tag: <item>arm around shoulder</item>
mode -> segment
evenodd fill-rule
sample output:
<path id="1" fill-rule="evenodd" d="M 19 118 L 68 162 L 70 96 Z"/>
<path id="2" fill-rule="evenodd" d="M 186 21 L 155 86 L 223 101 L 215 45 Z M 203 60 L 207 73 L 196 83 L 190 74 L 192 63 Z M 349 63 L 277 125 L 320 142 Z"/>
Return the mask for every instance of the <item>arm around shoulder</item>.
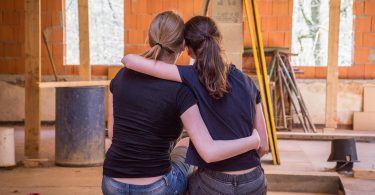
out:
<path id="1" fill-rule="evenodd" d="M 169 64 L 162 61 L 157 61 L 145 58 L 141 56 L 133 54 L 129 54 L 125 56 L 124 56 L 121 61 L 125 66 L 126 67 L 135 71 L 162 79 L 174 81 L 178 82 L 182 82 L 177 66 L 173 64 Z"/>

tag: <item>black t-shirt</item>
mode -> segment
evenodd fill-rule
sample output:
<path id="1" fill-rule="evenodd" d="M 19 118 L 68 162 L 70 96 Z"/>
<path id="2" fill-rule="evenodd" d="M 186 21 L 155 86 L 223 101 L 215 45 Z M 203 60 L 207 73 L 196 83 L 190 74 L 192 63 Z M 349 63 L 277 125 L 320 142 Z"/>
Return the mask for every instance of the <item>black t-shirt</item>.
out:
<path id="1" fill-rule="evenodd" d="M 230 86 L 229 92 L 222 99 L 215 99 L 210 96 L 203 84 L 199 81 L 197 69 L 195 66 L 177 66 L 183 83 L 190 87 L 193 91 L 198 101 L 200 112 L 210 134 L 214 140 L 229 140 L 241 138 L 251 135 L 253 130 L 256 106 L 261 100 L 260 94 L 254 82 L 246 75 L 231 65 L 228 75 L 228 78 Z M 260 165 L 260 161 L 257 152 L 253 150 L 231 158 L 222 161 L 210 163 L 205 163 L 198 153 L 191 141 L 187 154 L 187 163 L 203 168 L 205 168 L 217 171 L 234 171 L 248 169 Z"/>
<path id="2" fill-rule="evenodd" d="M 110 177 L 119 178 L 129 178 L 150 177 L 162 175 L 170 171 L 171 166 L 170 157 L 170 152 L 176 140 L 181 133 L 183 127 L 181 122 L 180 115 L 197 102 L 193 94 L 190 89 L 182 84 L 174 82 L 159 79 L 149 76 L 124 68 L 122 68 L 110 84 L 110 89 L 113 95 L 113 109 L 114 113 L 113 138 L 112 143 L 106 154 L 103 169 L 103 174 Z"/>

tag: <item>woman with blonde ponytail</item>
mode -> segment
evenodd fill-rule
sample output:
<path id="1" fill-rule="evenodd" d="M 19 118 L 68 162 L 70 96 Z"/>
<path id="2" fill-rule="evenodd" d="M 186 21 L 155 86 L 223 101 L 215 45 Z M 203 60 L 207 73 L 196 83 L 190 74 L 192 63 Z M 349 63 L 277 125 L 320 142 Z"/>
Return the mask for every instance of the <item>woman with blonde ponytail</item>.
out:
<path id="1" fill-rule="evenodd" d="M 211 136 L 216 140 L 229 140 L 242 138 L 254 134 L 254 129 L 258 130 L 261 139 L 260 148 L 217 162 L 206 162 L 200 153 L 198 147 L 194 142 L 190 143 L 187 153 L 186 163 L 200 167 L 189 179 L 189 194 L 266 194 L 267 189 L 265 176 L 259 159 L 268 151 L 268 140 L 262 111 L 260 93 L 253 81 L 234 66 L 227 62 L 222 44 L 222 36 L 215 22 L 207 16 L 197 16 L 192 18 L 185 24 L 184 33 L 185 44 L 189 55 L 196 60 L 193 66 L 178 66 L 160 61 L 149 60 L 140 56 L 130 54 L 124 57 L 122 61 L 127 68 L 159 78 L 184 83 L 193 91 L 198 101 L 200 112 Z"/>
<path id="2" fill-rule="evenodd" d="M 179 83 L 160 79 L 139 73 L 123 67 L 110 83 L 111 97 L 113 104 L 113 115 L 110 121 L 111 127 L 108 133 L 112 143 L 106 154 L 103 169 L 102 189 L 103 193 L 112 195 L 123 194 L 163 195 L 174 194 L 185 194 L 187 187 L 187 176 L 191 171 L 191 167 L 185 163 L 186 153 L 189 142 L 187 138 L 183 139 L 175 144 L 182 131 L 182 126 L 186 129 L 200 156 L 207 162 L 212 162 L 224 160 L 254 149 L 258 149 L 260 139 L 258 133 L 234 140 L 213 140 L 209 133 L 202 119 L 198 108 L 196 99 L 191 91 L 185 86 Z M 148 39 L 150 49 L 143 54 L 146 59 L 159 60 L 165 63 L 174 63 L 184 48 L 184 42 L 183 35 L 184 23 L 180 16 L 172 12 L 168 11 L 159 14 L 154 18 L 149 28 Z"/>

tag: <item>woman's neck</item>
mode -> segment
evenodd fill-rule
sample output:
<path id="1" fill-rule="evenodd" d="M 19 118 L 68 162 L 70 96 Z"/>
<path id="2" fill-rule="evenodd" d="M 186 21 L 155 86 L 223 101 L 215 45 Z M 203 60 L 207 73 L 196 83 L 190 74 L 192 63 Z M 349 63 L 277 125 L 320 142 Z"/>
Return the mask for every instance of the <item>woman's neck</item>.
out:
<path id="1" fill-rule="evenodd" d="M 166 56 L 161 56 L 159 60 L 169 64 L 174 64 L 176 62 L 177 58 L 177 56 L 175 55 L 168 55 Z"/>

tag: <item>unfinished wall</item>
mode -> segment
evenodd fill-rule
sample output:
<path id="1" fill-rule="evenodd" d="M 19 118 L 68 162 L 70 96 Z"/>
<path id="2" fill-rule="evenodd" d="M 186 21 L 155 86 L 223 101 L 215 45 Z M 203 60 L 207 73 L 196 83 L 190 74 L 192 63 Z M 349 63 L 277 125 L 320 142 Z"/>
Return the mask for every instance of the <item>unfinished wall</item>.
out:
<path id="1" fill-rule="evenodd" d="M 24 77 L 19 75 L 0 75 L 0 122 L 19 122 L 24 121 L 25 103 Z M 40 101 L 41 103 L 41 121 L 55 121 L 55 88 L 42 88 L 41 91 Z M 79 78 L 76 76 L 65 76 L 64 79 L 69 80 L 76 80 Z M 106 78 L 102 76 L 95 76 L 92 80 L 103 80 Z M 44 77 L 44 81 L 52 81 L 54 77 L 50 76 Z"/>
<path id="2" fill-rule="evenodd" d="M 353 14 L 355 15 L 354 24 L 355 33 L 354 56 L 355 75 L 356 78 L 374 78 L 373 76 L 375 73 L 375 0 L 355 0 L 353 7 Z"/>
<path id="3" fill-rule="evenodd" d="M 25 115 L 24 117 L 25 109 L 25 91 L 23 86 L 20 86 L 23 84 L 17 83 L 23 79 L 12 76 L 7 76 L 5 80 L 7 81 L 0 81 L 0 109 L 1 107 L 0 116 L 0 122 L 17 122 L 24 121 Z M 51 88 L 47 89 L 41 89 L 41 121 L 55 121 L 55 89 Z"/>
<path id="4" fill-rule="evenodd" d="M 375 80 L 368 81 L 362 80 L 340 80 L 337 98 L 337 114 L 338 124 L 343 125 L 351 125 L 353 120 L 353 113 L 359 111 L 363 111 L 363 88 L 366 86 L 375 86 Z M 325 112 L 326 88 L 326 84 L 325 80 L 317 79 L 299 79 L 298 84 L 309 111 L 312 117 L 313 122 L 317 124 L 325 124 Z M 295 122 L 299 122 L 296 119 Z"/>
<path id="5" fill-rule="evenodd" d="M 24 93 L 22 88 L 16 83 L 23 78 L 18 75 L 23 75 L 25 69 L 23 49 L 24 35 L 24 18 L 25 0 L 0 0 L 0 81 L 8 81 L 0 84 L 0 121 L 18 121 L 23 120 L 24 104 Z M 339 67 L 340 79 L 358 79 L 340 81 L 340 91 L 338 96 L 339 124 L 350 124 L 352 112 L 361 110 L 362 100 L 360 95 L 363 86 L 369 82 L 373 83 L 375 74 L 375 0 L 354 0 L 353 11 L 355 15 L 354 24 L 355 33 L 354 54 L 354 62 L 352 67 Z M 125 48 L 125 53 L 140 53 L 148 47 L 145 43 L 148 26 L 154 16 L 164 10 L 175 10 L 181 14 L 185 20 L 200 13 L 203 0 L 124 0 L 125 26 L 124 40 Z M 290 48 L 291 42 L 291 36 L 293 0 L 258 0 L 261 28 L 265 47 L 285 47 Z M 42 30 L 46 30 L 49 35 L 49 42 L 56 65 L 59 74 L 72 75 L 78 75 L 78 66 L 63 66 L 64 52 L 64 0 L 42 0 Z M 306 100 L 316 123 L 324 123 L 325 89 L 325 84 L 322 79 L 315 82 L 310 80 L 302 80 L 301 89 L 306 96 Z M 54 93 L 42 91 L 42 106 L 42 120 L 54 120 Z M 305 72 L 296 76 L 300 78 L 326 78 L 326 67 L 300 67 Z M 43 78 L 52 74 L 52 70 L 44 43 L 42 43 L 42 70 Z M 94 66 L 92 71 L 93 75 L 107 76 L 107 66 Z M 246 22 L 246 17 L 244 17 L 244 38 L 245 46 L 250 46 L 250 39 Z M 188 64 L 188 57 L 185 53 L 178 63 Z M 245 58 L 244 67 L 251 68 L 252 60 Z M 313 103 L 317 100 L 321 103 L 317 106 Z M 9 74 L 14 75 L 10 79 Z M 4 77 L 4 73 L 9 76 Z"/>
<path id="6" fill-rule="evenodd" d="M 147 48 L 145 42 L 148 26 L 154 16 L 158 13 L 164 10 L 175 10 L 181 14 L 185 20 L 200 13 L 203 0 L 124 0 L 124 25 L 125 31 L 124 35 L 125 49 L 125 53 L 140 53 Z M 354 0 L 353 14 L 355 15 L 354 24 L 354 59 L 353 66 L 349 67 L 340 67 L 340 78 L 349 79 L 375 79 L 375 0 Z M 24 74 L 24 68 L 23 43 L 24 41 L 24 16 L 25 0 L 0 0 L 0 74 Z M 293 4 L 294 0 L 258 0 L 258 4 L 263 41 L 265 47 L 291 47 L 291 37 Z M 64 36 L 64 16 L 65 0 L 41 0 L 42 4 L 42 30 L 46 31 L 49 36 L 49 43 L 52 49 L 52 54 L 56 64 L 58 73 L 63 74 L 74 75 L 78 74 L 78 66 L 63 66 L 65 45 Z M 324 78 L 326 74 L 326 67 L 300 67 L 305 72 L 298 77 L 303 78 Z M 42 47 L 42 75 L 48 75 L 52 74 L 52 69 L 48 57 L 46 48 L 43 42 Z M 95 75 L 106 75 L 108 70 L 107 66 L 101 65 L 93 67 L 92 73 Z M 250 41 L 245 14 L 244 15 L 244 42 L 245 46 L 250 46 Z M 187 64 L 189 59 L 185 52 L 178 63 Z M 251 68 L 253 63 L 251 59 L 245 59 L 244 68 Z"/>
<path id="7" fill-rule="evenodd" d="M 5 121 L 24 121 L 24 89 L 22 86 L 23 78 L 19 76 L 5 75 L 7 76 L 1 75 L 4 81 L 0 81 L 0 122 Z M 363 111 L 362 104 L 363 99 L 362 95 L 364 86 L 375 86 L 375 80 L 368 81 L 362 80 L 340 80 L 339 87 L 338 97 L 337 101 L 338 105 L 338 111 L 337 115 L 338 119 L 338 124 L 343 125 L 352 125 L 353 113 L 359 111 Z M 309 79 L 298 79 L 299 86 L 314 123 L 319 124 L 325 124 L 325 98 L 326 88 L 325 80 Z M 55 89 L 41 89 L 41 117 L 42 121 L 55 121 Z M 294 121 L 298 124 L 298 119 Z"/>

